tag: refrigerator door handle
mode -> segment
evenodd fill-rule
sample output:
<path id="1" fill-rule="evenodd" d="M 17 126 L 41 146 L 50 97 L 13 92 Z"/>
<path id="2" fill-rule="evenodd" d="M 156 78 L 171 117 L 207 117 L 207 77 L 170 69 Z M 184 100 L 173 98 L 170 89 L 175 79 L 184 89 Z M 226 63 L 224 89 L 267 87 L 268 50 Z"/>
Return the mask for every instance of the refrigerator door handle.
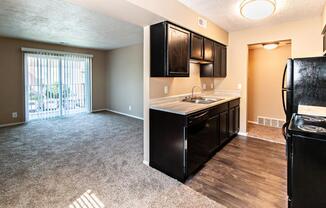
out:
<path id="1" fill-rule="evenodd" d="M 287 136 L 286 127 L 287 129 L 288 123 L 289 122 L 287 122 L 283 124 L 282 129 L 282 133 L 286 141 Z"/>
<path id="2" fill-rule="evenodd" d="M 285 114 L 287 115 L 287 111 L 285 103 L 285 99 L 284 94 L 287 90 L 284 85 L 285 83 L 285 78 L 287 69 L 287 65 L 286 64 L 284 71 L 282 81 L 282 91 L 281 89 L 282 97 L 282 103 Z"/>
<path id="3" fill-rule="evenodd" d="M 286 89 L 284 85 L 285 84 L 285 80 L 287 69 L 287 63 L 286 65 L 283 73 L 282 84 L 282 89 Z"/>

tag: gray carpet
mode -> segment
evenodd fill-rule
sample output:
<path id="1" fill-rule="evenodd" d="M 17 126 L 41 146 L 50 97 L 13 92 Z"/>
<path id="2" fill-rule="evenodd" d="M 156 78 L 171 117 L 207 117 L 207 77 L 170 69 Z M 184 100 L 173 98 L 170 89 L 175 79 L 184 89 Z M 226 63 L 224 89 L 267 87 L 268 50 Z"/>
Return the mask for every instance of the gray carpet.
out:
<path id="1" fill-rule="evenodd" d="M 22 207 L 35 208 L 40 207 L 44 208 L 59 207 L 78 207 L 78 202 L 83 203 L 79 197 L 87 191 L 95 195 L 100 202 L 94 204 L 94 208 L 101 207 L 101 202 L 107 207 L 212 207 L 223 207 L 179 182 L 143 164 L 143 140 L 142 121 L 110 113 L 97 113 L 93 114 L 85 114 L 67 118 L 33 122 L 20 126 L 0 129 L 0 208 L 7 208 Z"/>

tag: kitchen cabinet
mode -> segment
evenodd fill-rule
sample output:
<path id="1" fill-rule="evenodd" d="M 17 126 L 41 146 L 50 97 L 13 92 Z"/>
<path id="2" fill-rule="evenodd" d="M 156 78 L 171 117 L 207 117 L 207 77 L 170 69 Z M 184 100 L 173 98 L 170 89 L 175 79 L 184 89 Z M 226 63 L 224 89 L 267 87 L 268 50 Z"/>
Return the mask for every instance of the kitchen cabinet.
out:
<path id="1" fill-rule="evenodd" d="M 229 134 L 230 112 L 232 112 L 232 131 L 236 132 L 234 124 L 240 120 L 234 116 L 239 116 L 238 110 L 239 99 L 235 99 L 221 104 L 186 115 L 163 111 L 150 108 L 150 166 L 159 170 L 174 178 L 183 182 L 191 175 L 197 172 L 203 165 L 207 161 L 218 151 L 232 139 L 236 134 Z"/>
<path id="2" fill-rule="evenodd" d="M 226 46 L 222 45 L 218 43 L 214 43 L 214 54 L 213 63 L 201 64 L 200 69 L 200 76 L 203 77 L 226 77 L 227 73 L 227 67 L 226 63 L 227 59 L 227 51 Z"/>
<path id="3" fill-rule="evenodd" d="M 150 54 L 151 58 L 150 62 L 151 68 L 151 77 L 189 77 L 190 46 L 190 32 L 182 28 L 168 22 L 163 22 L 150 26 L 150 44 L 151 49 Z"/>
<path id="4" fill-rule="evenodd" d="M 201 64 L 200 67 L 200 77 L 214 77 L 214 68 L 213 63 L 208 63 L 210 64 Z"/>
<path id="5" fill-rule="evenodd" d="M 211 61 L 211 63 L 214 59 L 214 43 L 213 41 L 206 38 L 204 38 L 204 61 Z"/>
<path id="6" fill-rule="evenodd" d="M 227 60 L 226 53 L 226 47 L 223 45 L 216 43 L 214 45 L 215 54 L 214 61 L 213 65 L 214 77 L 226 77 L 226 58 Z"/>
<path id="7" fill-rule="evenodd" d="M 227 66 L 226 63 L 226 46 L 181 27 L 167 21 L 150 26 L 150 77 L 189 77 L 189 68 L 191 59 L 196 60 L 196 63 L 200 63 L 200 77 L 226 77 Z"/>
<path id="8" fill-rule="evenodd" d="M 191 59 L 193 59 L 202 60 L 204 56 L 203 57 L 204 51 L 204 38 L 201 36 L 194 33 L 191 33 Z"/>
<path id="9" fill-rule="evenodd" d="M 221 145 L 225 143 L 229 138 L 228 129 L 228 118 L 229 112 L 227 111 L 229 110 L 225 111 L 221 113 L 220 114 L 219 119 L 220 117 L 219 133 L 219 137 L 220 143 Z"/>
<path id="10" fill-rule="evenodd" d="M 240 101 L 238 98 L 237 100 L 231 101 L 229 104 L 229 136 L 232 137 L 236 135 L 239 131 L 239 125 L 240 119 L 239 121 L 240 111 Z"/>

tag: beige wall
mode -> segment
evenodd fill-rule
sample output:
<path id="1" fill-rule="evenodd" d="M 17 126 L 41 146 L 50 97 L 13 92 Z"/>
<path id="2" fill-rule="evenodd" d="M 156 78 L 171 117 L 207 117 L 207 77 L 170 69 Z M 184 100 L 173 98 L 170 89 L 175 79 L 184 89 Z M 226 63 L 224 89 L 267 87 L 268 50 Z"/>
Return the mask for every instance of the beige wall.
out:
<path id="1" fill-rule="evenodd" d="M 282 80 L 283 73 L 285 64 L 287 59 L 291 57 L 291 45 L 285 45 L 273 50 L 267 50 L 263 48 L 251 49 L 249 51 L 248 81 L 248 121 L 252 121 L 256 122 L 258 116 L 273 118 L 284 120 L 285 118 L 281 101 L 281 88 L 282 88 L 280 80 Z"/>
<path id="2" fill-rule="evenodd" d="M 197 23 L 198 21 L 198 17 L 203 17 L 186 6 L 176 0 L 163 0 L 165 1 L 157 0 L 128 0 L 129 2 L 134 4 L 151 12 L 179 25 L 203 35 L 226 45 L 228 44 L 228 32 L 227 32 L 212 22 L 206 19 L 208 21 L 207 28 L 200 27 Z"/>
<path id="3" fill-rule="evenodd" d="M 21 47 L 26 47 L 43 49 L 56 50 L 80 53 L 88 53 L 94 55 L 93 62 L 93 72 L 92 76 L 93 80 L 92 92 L 93 100 L 93 109 L 104 109 L 106 104 L 105 95 L 105 73 L 105 52 L 97 50 L 76 48 L 50 44 L 34 42 L 22 40 L 6 38 L 0 38 L 0 125 L 10 123 L 20 122 L 24 121 L 24 97 L 23 79 L 24 81 L 23 72 L 23 59 L 21 49 Z M 18 112 L 18 119 L 12 119 L 12 118 L 11 112 Z"/>
<path id="4" fill-rule="evenodd" d="M 112 50 L 108 51 L 107 56 L 106 92 L 107 106 L 108 109 L 131 115 L 142 118 L 143 116 L 143 45 L 141 44 L 131 46 Z M 129 110 L 129 106 L 131 106 L 131 110 Z"/>
<path id="5" fill-rule="evenodd" d="M 247 79 L 248 57 L 248 44 L 259 43 L 280 40 L 292 40 L 292 52 L 291 50 L 292 57 L 297 57 L 318 56 L 322 55 L 322 38 L 320 30 L 321 21 L 321 17 L 317 17 L 315 18 L 308 19 L 300 21 L 289 22 L 268 27 L 264 27 L 234 32 L 229 33 L 228 60 L 227 59 L 228 68 L 228 74 L 226 79 L 215 80 L 215 88 L 226 90 L 230 89 L 232 90 L 237 89 L 241 84 L 241 101 L 240 124 L 240 132 L 246 132 L 247 114 Z"/>
<path id="6" fill-rule="evenodd" d="M 323 30 L 326 24 L 326 4 L 325 4 L 322 15 L 322 25 L 321 32 Z"/>
<path id="7" fill-rule="evenodd" d="M 200 78 L 200 68 L 199 64 L 190 63 L 190 76 L 185 78 L 150 78 L 150 97 L 151 99 L 156 98 L 190 93 L 192 89 L 193 86 L 198 86 L 203 87 L 203 84 L 206 84 L 206 90 L 213 90 L 210 85 L 214 83 L 214 78 Z M 164 94 L 164 87 L 167 86 L 168 88 L 168 94 Z M 200 92 L 200 90 L 196 88 L 196 92 Z M 205 91 L 204 88 L 203 91 Z"/>

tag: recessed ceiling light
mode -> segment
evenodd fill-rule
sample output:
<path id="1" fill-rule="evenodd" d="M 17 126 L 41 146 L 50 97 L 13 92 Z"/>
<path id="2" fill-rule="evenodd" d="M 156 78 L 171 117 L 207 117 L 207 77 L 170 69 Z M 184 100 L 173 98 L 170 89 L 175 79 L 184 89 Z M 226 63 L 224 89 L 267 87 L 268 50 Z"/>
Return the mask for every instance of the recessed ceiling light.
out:
<path id="1" fill-rule="evenodd" d="M 263 44 L 264 49 L 271 50 L 277 48 L 279 45 L 279 43 L 270 43 L 268 44 Z"/>
<path id="2" fill-rule="evenodd" d="M 241 15 L 249 19 L 256 20 L 265 18 L 273 14 L 275 10 L 276 7 L 275 2 L 274 0 L 245 0 L 241 3 L 240 8 Z"/>

